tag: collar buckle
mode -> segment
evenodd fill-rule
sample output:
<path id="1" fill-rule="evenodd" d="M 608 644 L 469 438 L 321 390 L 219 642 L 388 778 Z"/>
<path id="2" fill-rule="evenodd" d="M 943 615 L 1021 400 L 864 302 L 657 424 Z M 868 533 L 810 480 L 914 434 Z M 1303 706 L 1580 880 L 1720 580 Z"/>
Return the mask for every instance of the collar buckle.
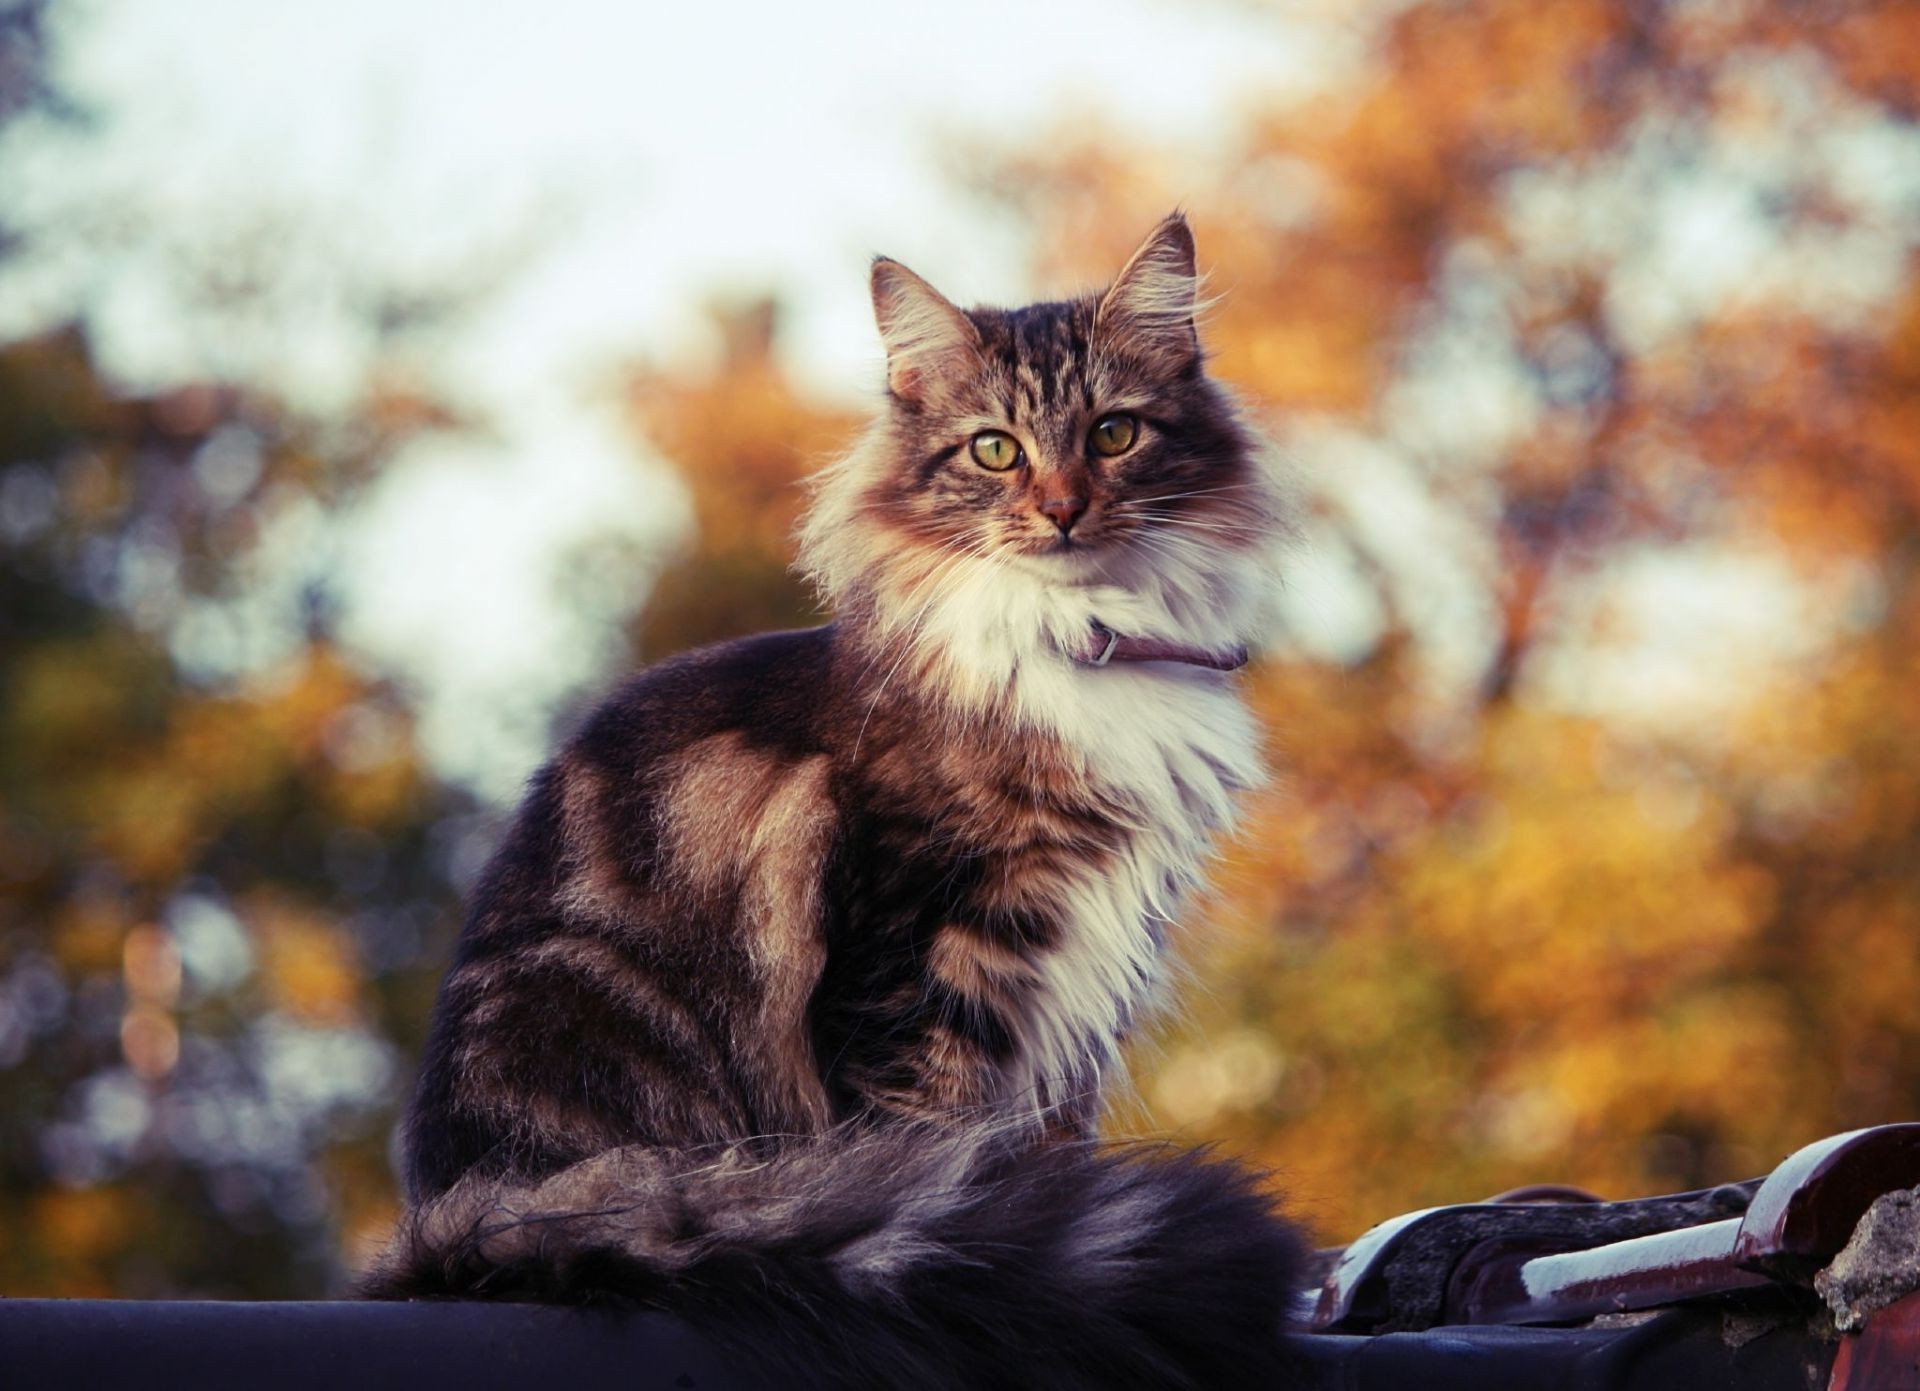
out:
<path id="1" fill-rule="evenodd" d="M 1120 639 L 1120 635 L 1117 631 L 1109 629 L 1096 621 L 1094 625 L 1096 636 L 1104 632 L 1106 640 L 1104 646 L 1097 656 L 1091 658 L 1089 664 L 1095 667 L 1104 667 L 1109 663 Z"/>

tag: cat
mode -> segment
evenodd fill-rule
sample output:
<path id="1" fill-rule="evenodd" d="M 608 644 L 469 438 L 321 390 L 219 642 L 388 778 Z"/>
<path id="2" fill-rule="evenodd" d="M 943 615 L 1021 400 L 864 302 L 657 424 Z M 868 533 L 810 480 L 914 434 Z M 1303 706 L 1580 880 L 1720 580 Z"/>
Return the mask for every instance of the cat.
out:
<path id="1" fill-rule="evenodd" d="M 887 362 L 885 407 L 856 448 L 819 478 L 800 536 L 800 565 L 834 608 L 829 626 L 753 637 L 671 658 L 629 680 L 539 774 L 479 885 L 436 1011 L 404 1137 L 410 1210 L 363 1286 L 372 1298 L 479 1295 L 662 1308 L 696 1321 L 779 1384 L 1080 1387 L 1275 1384 L 1300 1249 L 1249 1173 L 1206 1157 L 1093 1140 L 1124 1040 L 1166 995 L 1172 920 L 1261 769 L 1258 732 L 1230 677 L 1273 597 L 1290 510 L 1261 444 L 1206 368 L 1196 325 L 1195 242 L 1178 212 L 1154 229 L 1103 294 L 1010 310 L 958 308 L 902 264 L 877 258 L 870 287 Z"/>

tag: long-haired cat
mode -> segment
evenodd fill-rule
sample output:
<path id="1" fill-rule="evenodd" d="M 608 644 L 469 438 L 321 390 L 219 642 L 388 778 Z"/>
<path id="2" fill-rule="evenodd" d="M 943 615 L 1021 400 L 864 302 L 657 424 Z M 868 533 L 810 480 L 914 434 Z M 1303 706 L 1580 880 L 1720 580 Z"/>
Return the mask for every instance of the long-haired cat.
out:
<path id="1" fill-rule="evenodd" d="M 802 535 L 802 563 L 836 610 L 830 626 L 751 638 L 673 658 L 629 681 L 539 775 L 479 887 L 438 1007 L 406 1133 L 410 1211 L 365 1287 L 376 1297 L 481 1295 L 663 1308 L 694 1320 L 783 1384 L 1080 1387 L 1274 1384 L 1297 1247 L 1244 1171 L 1192 1155 L 1095 1144 L 1092 1128 L 1127 1034 L 1161 1000 L 1173 917 L 1260 768 L 1256 731 L 1231 678 L 1276 581 L 1271 558 L 1287 514 L 1256 442 L 1204 367 L 1195 325 L 1195 246 L 1178 214 L 1159 225 L 1103 294 L 1009 311 L 957 308 L 898 262 L 876 261 L 871 292 L 887 356 L 887 406 L 861 444 L 821 479 Z"/>

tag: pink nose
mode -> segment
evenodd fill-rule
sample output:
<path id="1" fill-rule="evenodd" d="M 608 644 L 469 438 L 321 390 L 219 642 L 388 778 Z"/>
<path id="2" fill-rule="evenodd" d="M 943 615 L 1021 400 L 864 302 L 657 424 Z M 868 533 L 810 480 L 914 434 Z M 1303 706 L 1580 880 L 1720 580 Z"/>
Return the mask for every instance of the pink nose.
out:
<path id="1" fill-rule="evenodd" d="M 1087 501 L 1084 497 L 1072 496 L 1061 498 L 1054 498 L 1044 501 L 1040 510 L 1056 525 L 1063 536 L 1068 535 L 1076 522 L 1087 510 Z"/>

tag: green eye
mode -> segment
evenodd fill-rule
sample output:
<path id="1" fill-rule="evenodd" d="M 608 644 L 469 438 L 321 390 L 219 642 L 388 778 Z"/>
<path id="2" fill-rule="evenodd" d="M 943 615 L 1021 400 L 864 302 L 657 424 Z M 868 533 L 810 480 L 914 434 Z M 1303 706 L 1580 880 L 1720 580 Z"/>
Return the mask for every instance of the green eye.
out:
<path id="1" fill-rule="evenodd" d="M 1137 423 L 1133 417 L 1123 414 L 1112 414 L 1104 417 L 1097 421 L 1090 432 L 1089 441 L 1094 452 L 1103 456 L 1116 456 L 1125 452 L 1134 444 L 1137 432 Z"/>
<path id="2" fill-rule="evenodd" d="M 970 449 L 973 460 L 982 467 L 995 471 L 1005 471 L 1017 465 L 1022 460 L 1022 448 L 1012 436 L 1000 431 L 985 431 L 974 437 Z"/>

